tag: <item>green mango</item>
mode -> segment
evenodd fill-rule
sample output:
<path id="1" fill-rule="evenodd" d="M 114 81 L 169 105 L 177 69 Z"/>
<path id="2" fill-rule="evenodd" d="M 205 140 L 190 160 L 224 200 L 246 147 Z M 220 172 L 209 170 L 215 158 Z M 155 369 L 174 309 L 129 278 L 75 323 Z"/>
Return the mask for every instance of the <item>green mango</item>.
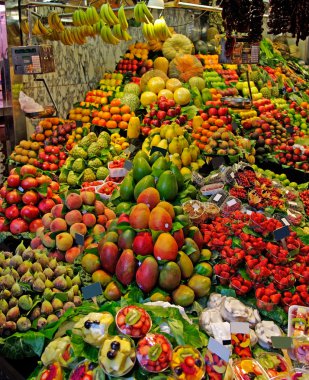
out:
<path id="1" fill-rule="evenodd" d="M 200 258 L 201 252 L 200 254 L 200 250 L 198 246 L 194 240 L 190 238 L 185 238 L 185 246 L 187 247 L 191 247 L 196 250 L 195 251 L 189 255 L 189 256 L 191 260 L 194 264 L 198 262 Z"/>
<path id="2" fill-rule="evenodd" d="M 118 241 L 118 233 L 115 231 L 109 229 L 109 230 L 104 236 L 100 242 L 100 243 L 104 244 L 106 242 L 110 242 L 117 243 Z"/>
<path id="3" fill-rule="evenodd" d="M 115 210 L 116 215 L 118 216 L 123 213 L 129 213 L 130 210 L 132 206 L 132 204 L 128 202 L 122 202 L 118 204 Z M 132 198 L 133 200 L 133 195 Z"/>
<path id="4" fill-rule="evenodd" d="M 181 271 L 179 266 L 174 262 L 167 262 L 160 271 L 159 278 L 159 285 L 162 289 L 170 291 L 173 290 L 179 286 L 181 279 Z"/>
<path id="5" fill-rule="evenodd" d="M 149 161 L 150 165 L 154 165 L 154 164 L 159 158 L 163 157 L 163 154 L 161 152 L 157 151 L 156 151 L 150 156 Z"/>
<path id="6" fill-rule="evenodd" d="M 195 296 L 199 298 L 208 295 L 210 291 L 211 285 L 211 281 L 209 277 L 206 277 L 199 274 L 194 274 L 190 279 L 188 283 L 188 285 L 194 292 Z"/>
<path id="7" fill-rule="evenodd" d="M 135 186 L 133 177 L 131 176 L 133 175 L 128 174 L 124 179 L 121 184 L 120 187 L 120 195 L 122 200 L 125 201 L 133 201 L 134 199 L 134 186 Z"/>
<path id="8" fill-rule="evenodd" d="M 169 166 L 169 164 L 165 157 L 161 156 L 156 160 L 152 166 L 152 170 L 155 174 L 157 178 L 158 177 L 165 171 L 168 170 Z"/>
<path id="9" fill-rule="evenodd" d="M 161 174 L 156 185 L 156 187 L 160 194 L 160 198 L 163 200 L 168 201 L 173 201 L 176 197 L 178 193 L 178 187 L 177 180 L 175 175 L 171 170 L 167 170 Z"/>
<path id="10" fill-rule="evenodd" d="M 193 290 L 189 287 L 185 285 L 181 285 L 175 290 L 174 291 L 172 295 L 173 299 L 173 300 L 175 304 L 184 307 L 191 305 L 193 303 L 195 296 L 195 294 Z"/>
<path id="11" fill-rule="evenodd" d="M 140 157 L 135 160 L 134 159 L 133 170 L 133 177 L 136 182 L 140 181 L 141 179 L 150 174 L 152 170 L 148 162 L 145 158 L 141 157 Z"/>
<path id="12" fill-rule="evenodd" d="M 135 162 L 137 159 L 142 157 L 143 158 L 148 162 L 149 161 L 149 157 L 147 153 L 142 150 L 141 150 L 137 152 L 133 160 L 133 164 L 135 164 Z"/>
<path id="13" fill-rule="evenodd" d="M 153 176 L 151 175 L 147 175 L 139 181 L 136 185 L 134 189 L 134 197 L 136 201 L 141 192 L 147 188 L 151 187 L 155 187 L 155 180 Z"/>
<path id="14" fill-rule="evenodd" d="M 190 278 L 193 273 L 194 267 L 193 269 L 193 264 L 189 256 L 182 251 L 179 251 L 179 255 L 178 258 L 177 263 L 180 268 L 181 272 L 181 275 L 183 279 Z"/>
<path id="15" fill-rule="evenodd" d="M 180 171 L 176 165 L 172 163 L 170 167 L 170 169 L 174 174 L 176 178 L 179 190 L 182 190 L 184 186 L 184 179 Z"/>

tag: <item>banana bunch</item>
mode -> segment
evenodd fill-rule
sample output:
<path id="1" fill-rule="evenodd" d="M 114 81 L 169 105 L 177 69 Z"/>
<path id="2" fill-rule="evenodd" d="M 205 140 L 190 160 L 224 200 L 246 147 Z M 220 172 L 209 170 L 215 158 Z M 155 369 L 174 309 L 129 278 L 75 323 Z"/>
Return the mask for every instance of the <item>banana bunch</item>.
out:
<path id="1" fill-rule="evenodd" d="M 54 30 L 52 30 L 50 34 L 46 37 L 50 40 L 53 41 L 60 41 L 60 33 Z"/>
<path id="2" fill-rule="evenodd" d="M 50 31 L 45 27 L 39 19 L 38 18 L 35 22 L 35 23 L 32 30 L 32 34 L 38 36 L 45 36 L 49 35 Z"/>
<path id="3" fill-rule="evenodd" d="M 52 12 L 48 14 L 48 24 L 51 29 L 57 31 L 57 32 L 61 32 L 65 29 L 63 24 L 59 16 L 56 12 Z"/>
<path id="4" fill-rule="evenodd" d="M 99 35 L 103 26 L 105 25 L 103 21 L 103 20 L 100 19 L 97 23 L 95 23 L 92 27 L 96 34 Z"/>
<path id="5" fill-rule="evenodd" d="M 74 26 L 78 26 L 87 25 L 88 24 L 88 20 L 86 14 L 86 12 L 81 9 L 77 9 L 73 14 L 72 17 L 73 24 Z"/>
<path id="6" fill-rule="evenodd" d="M 100 33 L 102 40 L 106 43 L 114 45 L 118 44 L 121 41 L 116 37 L 114 36 L 110 27 L 106 25 L 104 25 L 101 30 Z"/>
<path id="7" fill-rule="evenodd" d="M 118 24 L 119 24 L 119 20 L 117 16 L 115 14 L 109 3 L 105 3 L 107 4 L 103 4 L 100 10 L 100 16 L 106 25 L 111 26 Z"/>
<path id="8" fill-rule="evenodd" d="M 118 11 L 118 17 L 120 25 L 122 30 L 126 31 L 128 28 L 128 22 L 125 13 L 124 7 L 122 4 Z"/>
<path id="9" fill-rule="evenodd" d="M 120 40 L 128 41 L 133 39 L 132 38 L 131 35 L 126 31 L 122 29 L 120 24 L 118 24 L 113 26 L 113 31 L 112 31 L 114 36 Z"/>
<path id="10" fill-rule="evenodd" d="M 154 51 L 158 51 L 162 50 L 162 42 L 157 40 L 151 40 L 149 41 L 148 42 L 148 46 L 149 50 Z"/>
<path id="11" fill-rule="evenodd" d="M 153 16 L 144 1 L 137 3 L 134 8 L 134 17 L 137 22 L 144 23 L 154 22 Z"/>
<path id="12" fill-rule="evenodd" d="M 169 29 L 163 16 L 154 21 L 154 31 L 155 35 L 159 40 L 164 41 L 171 37 L 172 37 L 172 35 Z"/>
<path id="13" fill-rule="evenodd" d="M 76 27 L 74 27 L 70 29 L 70 35 L 74 42 L 75 43 L 79 45 L 82 45 L 87 42 L 86 41 L 85 37 L 82 32 L 82 28 Z"/>
<path id="14" fill-rule="evenodd" d="M 86 18 L 88 26 L 89 25 L 93 25 L 99 21 L 100 19 L 99 15 L 95 7 L 93 6 L 89 6 L 91 7 L 88 7 L 85 13 L 86 13 Z"/>
<path id="15" fill-rule="evenodd" d="M 95 30 L 92 26 L 88 25 L 84 25 L 80 27 L 79 30 L 80 35 L 84 38 L 87 37 L 94 37 L 96 35 L 96 31 Z"/>
<path id="16" fill-rule="evenodd" d="M 154 24 L 150 23 L 143 23 L 142 26 L 142 32 L 144 36 L 147 41 L 151 41 L 156 40 L 156 37 L 154 29 Z"/>
<path id="17" fill-rule="evenodd" d="M 21 23 L 20 27 L 23 33 L 25 34 L 29 34 L 29 24 L 27 20 L 22 20 Z"/>
<path id="18" fill-rule="evenodd" d="M 67 29 L 63 30 L 65 31 L 60 32 L 59 37 L 60 35 L 60 41 L 65 45 L 73 45 L 74 43 L 73 34 L 72 36 L 71 30 Z"/>

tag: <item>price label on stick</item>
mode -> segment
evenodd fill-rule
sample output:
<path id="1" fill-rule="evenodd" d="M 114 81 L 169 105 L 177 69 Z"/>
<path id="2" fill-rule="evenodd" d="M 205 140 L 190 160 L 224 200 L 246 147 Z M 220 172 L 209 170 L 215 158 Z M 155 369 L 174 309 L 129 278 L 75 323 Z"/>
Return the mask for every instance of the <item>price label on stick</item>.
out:
<path id="1" fill-rule="evenodd" d="M 292 339 L 291 337 L 281 336 L 272 336 L 271 339 L 273 348 L 278 349 L 290 349 L 292 346 Z"/>
<path id="2" fill-rule="evenodd" d="M 76 233 L 75 235 L 75 239 L 78 246 L 83 246 L 84 244 L 84 235 Z"/>
<path id="3" fill-rule="evenodd" d="M 218 157 L 214 157 L 211 162 L 212 165 L 214 170 L 218 169 L 220 166 L 225 164 L 225 161 L 223 157 L 219 156 Z"/>
<path id="4" fill-rule="evenodd" d="M 164 156 L 166 155 L 167 151 L 168 150 L 155 146 L 154 145 L 151 149 L 151 153 L 150 151 L 151 156 L 154 152 L 161 152 L 163 155 Z"/>
<path id="5" fill-rule="evenodd" d="M 232 121 L 232 127 L 233 131 L 236 131 L 238 128 L 238 124 L 234 121 Z"/>
<path id="6" fill-rule="evenodd" d="M 131 161 L 127 160 L 126 160 L 124 164 L 124 168 L 129 171 L 132 169 L 133 165 L 133 163 Z"/>
<path id="7" fill-rule="evenodd" d="M 88 286 L 84 287 L 81 288 L 84 299 L 89 300 L 87 299 L 92 299 L 96 306 L 98 306 L 97 302 L 96 297 L 102 294 L 102 288 L 101 284 L 97 282 Z"/>
<path id="8" fill-rule="evenodd" d="M 290 231 L 289 226 L 285 225 L 287 226 L 285 226 L 274 231 L 274 237 L 276 241 L 281 241 L 284 249 L 287 249 L 286 240 L 284 239 L 290 235 Z"/>
<path id="9" fill-rule="evenodd" d="M 83 127 L 83 122 L 79 120 L 76 120 L 76 127 Z"/>

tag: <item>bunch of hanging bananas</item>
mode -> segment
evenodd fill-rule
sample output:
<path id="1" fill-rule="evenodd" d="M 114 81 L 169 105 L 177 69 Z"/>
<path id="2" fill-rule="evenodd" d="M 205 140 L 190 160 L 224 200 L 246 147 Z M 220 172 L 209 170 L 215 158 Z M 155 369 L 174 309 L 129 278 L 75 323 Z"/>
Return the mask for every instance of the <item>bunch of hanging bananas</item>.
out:
<path id="1" fill-rule="evenodd" d="M 57 32 L 61 32 L 65 29 L 63 24 L 59 16 L 56 12 L 52 12 L 48 14 L 48 24 L 51 29 L 57 31 Z"/>
<path id="2" fill-rule="evenodd" d="M 104 3 L 106 4 L 103 4 L 100 10 L 100 16 L 106 25 L 111 26 L 115 26 L 113 25 L 119 24 L 119 20 L 117 16 L 115 14 L 112 8 L 109 3 Z"/>
<path id="3" fill-rule="evenodd" d="M 163 16 L 154 21 L 154 32 L 156 39 L 163 41 L 167 40 L 168 38 L 172 37 L 172 35 L 169 29 Z"/>
<path id="4" fill-rule="evenodd" d="M 22 20 L 20 26 L 21 29 L 24 34 L 29 34 L 29 24 L 27 20 Z"/>
<path id="5" fill-rule="evenodd" d="M 118 11 L 118 15 L 119 23 L 121 27 L 122 30 L 126 31 L 128 28 L 128 22 L 125 13 L 124 7 L 122 4 Z"/>
<path id="6" fill-rule="evenodd" d="M 118 24 L 113 26 L 113 30 L 112 31 L 114 36 L 120 40 L 128 41 L 133 39 L 132 38 L 131 35 L 126 31 L 122 29 L 120 24 Z"/>
<path id="7" fill-rule="evenodd" d="M 86 42 L 85 37 L 91 36 L 94 35 L 93 29 L 89 26 L 84 26 L 80 27 L 74 27 L 69 29 L 65 29 L 63 32 L 59 33 L 59 38 L 62 43 L 66 45 L 71 45 L 75 44 L 82 45 Z"/>
<path id="8" fill-rule="evenodd" d="M 148 24 L 149 23 L 154 21 L 153 16 L 144 1 L 140 1 L 142 2 L 137 3 L 134 8 L 134 17 L 137 22 L 144 23 Z"/>
<path id="9" fill-rule="evenodd" d="M 95 7 L 91 6 L 86 9 L 86 11 L 82 10 L 83 9 L 78 9 L 74 12 L 72 17 L 73 23 L 74 26 L 91 25 L 93 25 L 99 22 L 100 18 L 98 13 Z"/>
<path id="10" fill-rule="evenodd" d="M 154 29 L 154 24 L 152 23 L 143 23 L 142 26 L 142 32 L 144 36 L 147 41 L 152 41 L 157 39 Z"/>
<path id="11" fill-rule="evenodd" d="M 105 43 L 115 45 L 119 43 L 121 41 L 115 35 L 114 36 L 110 27 L 106 25 L 104 25 L 101 29 L 100 34 L 102 39 Z"/>
<path id="12" fill-rule="evenodd" d="M 40 20 L 41 19 L 36 19 L 36 20 L 32 29 L 32 34 L 36 36 L 48 36 L 50 34 L 51 30 L 50 30 L 44 26 Z"/>

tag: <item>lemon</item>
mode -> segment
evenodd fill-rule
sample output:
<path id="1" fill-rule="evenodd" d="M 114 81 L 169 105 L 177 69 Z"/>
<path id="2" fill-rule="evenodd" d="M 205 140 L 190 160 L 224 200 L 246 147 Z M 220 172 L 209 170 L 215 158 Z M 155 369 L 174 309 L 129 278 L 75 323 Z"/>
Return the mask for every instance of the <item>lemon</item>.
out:
<path id="1" fill-rule="evenodd" d="M 182 167 L 180 170 L 180 171 L 182 175 L 191 174 L 191 170 L 190 169 L 186 167 Z"/>
<path id="2" fill-rule="evenodd" d="M 289 185 L 290 186 L 296 189 L 298 188 L 298 184 L 295 182 L 290 182 Z"/>

